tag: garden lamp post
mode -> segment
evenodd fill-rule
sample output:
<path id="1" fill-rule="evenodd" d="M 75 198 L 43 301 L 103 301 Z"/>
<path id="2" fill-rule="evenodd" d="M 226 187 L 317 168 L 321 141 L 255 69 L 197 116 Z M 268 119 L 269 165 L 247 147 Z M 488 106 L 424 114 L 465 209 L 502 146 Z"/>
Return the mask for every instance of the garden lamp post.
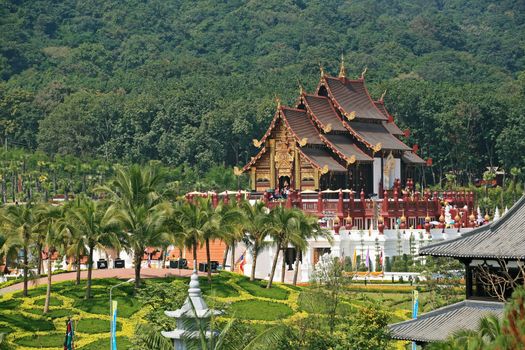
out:
<path id="1" fill-rule="evenodd" d="M 131 283 L 135 281 L 135 280 L 136 279 L 132 278 L 128 280 L 115 285 L 111 287 L 110 288 L 109 298 L 110 302 L 110 350 L 112 350 L 114 345 L 113 342 L 113 338 L 112 334 L 113 328 L 113 313 L 112 294 L 112 290 L 115 288 L 127 283 Z"/>

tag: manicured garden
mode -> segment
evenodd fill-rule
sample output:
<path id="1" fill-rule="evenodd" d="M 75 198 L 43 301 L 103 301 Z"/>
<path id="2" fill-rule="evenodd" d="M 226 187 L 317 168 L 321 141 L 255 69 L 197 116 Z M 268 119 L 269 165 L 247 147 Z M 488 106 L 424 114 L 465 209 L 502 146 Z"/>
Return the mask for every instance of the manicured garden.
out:
<path id="1" fill-rule="evenodd" d="M 21 292 L 6 294 L 0 300 L 0 332 L 8 333 L 8 341 L 18 349 L 33 349 L 38 348 L 61 349 L 64 337 L 66 320 L 70 317 L 74 320 L 76 338 L 76 348 L 86 350 L 106 347 L 109 342 L 109 288 L 120 281 L 116 279 L 93 280 L 93 299 L 84 300 L 85 288 L 85 280 L 78 286 L 72 281 L 53 284 L 49 312 L 43 316 L 45 287 L 41 286 L 30 289 L 28 298 L 24 298 Z M 314 294 L 307 292 L 307 287 L 299 287 L 277 284 L 271 289 L 264 288 L 265 284 L 261 281 L 251 282 L 243 276 L 223 272 L 214 276 L 212 284 L 208 284 L 205 279 L 201 277 L 201 287 L 206 298 L 211 305 L 216 305 L 226 310 L 223 319 L 233 317 L 247 322 L 258 329 L 263 329 L 264 325 L 275 324 L 279 322 L 292 323 L 310 314 L 326 314 L 326 310 L 318 307 L 319 303 Z M 343 317 L 350 316 L 370 300 L 376 300 L 392 311 L 392 321 L 407 319 L 410 313 L 411 294 L 404 290 L 387 293 L 378 292 L 377 288 L 371 287 L 372 293 L 365 290 L 356 291 L 349 287 L 337 309 L 337 313 Z M 118 309 L 117 340 L 119 348 L 124 349 L 129 345 L 137 324 L 143 321 L 143 315 L 149 311 L 133 295 L 133 286 L 123 285 L 113 290 L 114 299 L 118 301 Z M 176 277 L 144 280 L 145 286 L 161 283 L 182 283 Z M 424 306 L 428 297 L 427 293 L 422 293 L 421 299 Z M 183 278 L 185 284 L 189 279 Z"/>

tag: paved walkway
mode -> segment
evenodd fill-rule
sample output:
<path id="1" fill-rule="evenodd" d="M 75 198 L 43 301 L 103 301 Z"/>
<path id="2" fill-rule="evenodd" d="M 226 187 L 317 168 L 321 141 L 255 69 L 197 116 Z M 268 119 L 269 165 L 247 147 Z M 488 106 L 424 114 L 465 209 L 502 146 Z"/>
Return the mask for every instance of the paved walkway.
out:
<path id="1" fill-rule="evenodd" d="M 147 278 L 175 276 L 179 276 L 183 277 L 190 276 L 193 270 L 185 269 L 168 269 L 146 268 L 141 268 L 141 278 Z M 126 268 L 124 269 L 105 269 L 99 270 L 95 268 L 92 272 L 92 278 L 112 278 L 127 279 L 134 278 L 134 268 Z M 76 280 L 76 271 L 54 275 L 52 276 L 52 283 L 71 280 Z M 23 283 L 19 283 L 0 289 L 0 295 L 20 290 L 23 290 Z M 40 285 L 45 285 L 47 282 L 47 277 L 29 281 L 29 288 Z M 81 279 L 87 279 L 87 271 L 81 271 Z M 199 272 L 200 276 L 205 274 Z"/>

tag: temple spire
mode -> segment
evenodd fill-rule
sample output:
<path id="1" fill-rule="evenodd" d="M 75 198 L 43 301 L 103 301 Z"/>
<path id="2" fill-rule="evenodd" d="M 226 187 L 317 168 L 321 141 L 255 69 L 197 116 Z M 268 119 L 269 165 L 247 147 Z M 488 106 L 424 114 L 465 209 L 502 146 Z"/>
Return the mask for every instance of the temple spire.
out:
<path id="1" fill-rule="evenodd" d="M 346 78 L 346 71 L 344 61 L 344 54 L 341 54 L 341 58 L 339 74 L 339 78 Z"/>
<path id="2" fill-rule="evenodd" d="M 277 109 L 281 109 L 281 101 L 280 97 L 276 95 L 275 97 L 275 101 L 277 106 Z"/>
<path id="3" fill-rule="evenodd" d="M 325 72 L 323 67 L 322 64 L 319 64 L 320 72 L 321 77 L 324 77 L 325 76 Z"/>

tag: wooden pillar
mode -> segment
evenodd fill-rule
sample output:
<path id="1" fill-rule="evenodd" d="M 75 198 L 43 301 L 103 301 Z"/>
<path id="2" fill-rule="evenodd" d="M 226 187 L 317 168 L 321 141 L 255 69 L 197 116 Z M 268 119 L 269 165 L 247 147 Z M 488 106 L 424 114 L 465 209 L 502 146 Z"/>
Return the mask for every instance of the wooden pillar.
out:
<path id="1" fill-rule="evenodd" d="M 250 175 L 251 189 L 252 191 L 256 191 L 257 190 L 256 183 L 256 167 L 252 167 L 250 170 Z"/>
<path id="2" fill-rule="evenodd" d="M 276 185 L 276 177 L 275 156 L 275 139 L 271 139 L 269 140 L 270 152 L 270 188 L 275 189 Z"/>
<path id="3" fill-rule="evenodd" d="M 339 190 L 338 197 L 337 212 L 336 214 L 339 218 L 342 223 L 343 217 L 343 205 L 344 207 L 343 198 L 343 194 L 342 190 Z"/>
<path id="4" fill-rule="evenodd" d="M 319 185 L 320 175 L 320 171 L 316 168 L 314 168 L 314 186 L 315 190 L 321 190 Z"/>
<path id="5" fill-rule="evenodd" d="M 299 149 L 298 151 L 297 146 L 295 146 L 294 151 L 294 171 L 295 169 L 294 178 L 294 189 L 298 191 L 301 191 L 301 167 Z"/>
<path id="6" fill-rule="evenodd" d="M 465 273 L 466 293 L 466 298 L 468 299 L 473 296 L 473 283 L 472 279 L 473 275 L 472 272 L 472 268 L 473 267 L 469 266 L 471 261 L 470 259 L 462 261 L 465 265 Z"/>

